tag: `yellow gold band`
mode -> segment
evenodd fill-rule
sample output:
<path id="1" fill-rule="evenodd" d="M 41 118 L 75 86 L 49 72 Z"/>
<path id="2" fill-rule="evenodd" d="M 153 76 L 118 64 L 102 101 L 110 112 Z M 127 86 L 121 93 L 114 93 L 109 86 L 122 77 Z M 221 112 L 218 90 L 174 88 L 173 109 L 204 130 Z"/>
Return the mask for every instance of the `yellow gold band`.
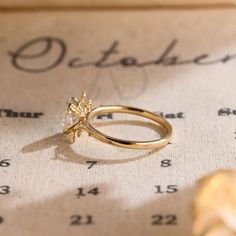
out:
<path id="1" fill-rule="evenodd" d="M 170 124 L 166 119 L 158 115 L 148 111 L 134 107 L 113 105 L 114 106 L 101 106 L 94 109 L 87 115 L 87 124 L 86 126 L 90 135 L 104 142 L 118 146 L 128 148 L 132 148 L 136 149 L 143 148 L 141 149 L 148 148 L 160 148 L 166 145 L 170 140 L 173 134 L 171 125 Z M 166 129 L 166 131 L 165 136 L 158 140 L 144 141 L 133 141 L 120 139 L 106 135 L 102 133 L 93 127 L 90 122 L 93 118 L 102 115 L 106 114 L 109 113 L 126 113 L 136 115 L 147 118 L 157 123 Z"/>

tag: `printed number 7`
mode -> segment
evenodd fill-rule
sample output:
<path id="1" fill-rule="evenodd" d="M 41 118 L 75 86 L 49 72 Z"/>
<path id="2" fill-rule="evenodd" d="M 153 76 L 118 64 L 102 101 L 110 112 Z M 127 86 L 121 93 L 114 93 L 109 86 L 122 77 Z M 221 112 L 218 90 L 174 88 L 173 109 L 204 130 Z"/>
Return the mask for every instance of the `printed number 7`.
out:
<path id="1" fill-rule="evenodd" d="M 86 161 L 87 164 L 89 164 L 88 169 L 91 169 L 93 166 L 97 164 L 97 161 Z"/>

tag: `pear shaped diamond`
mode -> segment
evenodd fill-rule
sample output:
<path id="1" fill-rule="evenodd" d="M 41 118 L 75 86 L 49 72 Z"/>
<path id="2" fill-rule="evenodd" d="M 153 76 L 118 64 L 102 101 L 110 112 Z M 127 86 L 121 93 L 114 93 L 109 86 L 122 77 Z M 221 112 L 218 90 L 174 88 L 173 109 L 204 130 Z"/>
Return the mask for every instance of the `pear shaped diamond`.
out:
<path id="1" fill-rule="evenodd" d="M 62 126 L 64 130 L 69 128 L 76 124 L 79 120 L 79 119 L 78 115 L 77 115 L 68 108 L 64 114 L 63 120 L 62 122 Z"/>
<path id="2" fill-rule="evenodd" d="M 75 138 L 75 134 L 79 135 L 82 130 L 86 128 L 87 116 L 90 111 L 91 111 L 92 105 L 92 101 L 89 99 L 87 102 L 85 99 L 86 95 L 84 92 L 80 100 L 74 97 L 71 98 L 68 103 L 66 112 L 65 112 L 62 124 L 63 128 L 63 133 L 68 134 L 72 133 Z"/>

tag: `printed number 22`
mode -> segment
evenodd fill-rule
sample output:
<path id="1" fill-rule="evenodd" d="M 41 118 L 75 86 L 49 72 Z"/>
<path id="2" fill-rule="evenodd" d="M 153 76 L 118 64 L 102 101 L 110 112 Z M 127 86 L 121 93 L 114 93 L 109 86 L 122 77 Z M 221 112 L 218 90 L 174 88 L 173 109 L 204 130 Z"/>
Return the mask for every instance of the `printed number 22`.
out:
<path id="1" fill-rule="evenodd" d="M 177 223 L 177 219 L 176 215 L 165 215 L 167 216 L 161 215 L 154 215 L 152 216 L 153 222 L 152 220 L 152 225 L 176 225 Z"/>

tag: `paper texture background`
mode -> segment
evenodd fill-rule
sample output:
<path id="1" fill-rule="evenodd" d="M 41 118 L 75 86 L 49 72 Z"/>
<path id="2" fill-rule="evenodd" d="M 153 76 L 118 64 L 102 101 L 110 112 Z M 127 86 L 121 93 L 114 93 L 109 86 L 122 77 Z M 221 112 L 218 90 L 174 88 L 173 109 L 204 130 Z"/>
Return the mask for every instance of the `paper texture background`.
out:
<path id="1" fill-rule="evenodd" d="M 92 65 L 79 68 L 71 68 L 67 65 L 75 57 L 80 62 L 97 61 L 114 41 L 118 41 L 117 52 L 112 55 L 107 62 L 114 62 L 125 56 L 132 56 L 141 62 L 157 59 L 174 39 L 178 41 L 169 56 L 179 56 L 179 60 L 187 60 L 206 53 L 214 60 L 236 52 L 236 15 L 234 10 L 219 10 L 215 11 L 147 11 L 117 12 L 24 13 L 0 14 L 0 71 L 0 109 L 11 109 L 17 112 L 41 112 L 45 114 L 37 119 L 0 117 L 0 160 L 10 159 L 10 167 L 0 167 L 0 186 L 10 186 L 10 193 L 0 195 L 0 217 L 4 219 L 0 226 L 0 235 L 18 236 L 81 235 L 87 236 L 100 235 L 124 236 L 163 235 L 191 235 L 191 200 L 194 193 L 194 184 L 197 179 L 219 168 L 236 167 L 235 115 L 218 116 L 218 110 L 225 107 L 236 110 L 236 99 L 235 60 L 222 63 L 201 66 L 191 63 L 185 65 L 167 66 L 163 64 L 140 67 L 129 67 L 119 66 L 99 68 Z M 72 96 L 80 96 L 83 90 L 93 99 L 95 107 L 102 104 L 122 104 L 140 107 L 152 111 L 160 111 L 166 114 L 183 112 L 185 118 L 169 119 L 174 128 L 174 137 L 172 143 L 158 152 L 122 149 L 104 144 L 84 134 L 72 147 L 66 142 L 61 134 L 61 122 L 67 99 Z M 24 51 L 24 56 L 13 63 L 12 54 L 21 46 L 33 39 L 47 37 L 61 39 L 66 43 L 67 49 L 62 61 L 55 67 L 44 72 L 33 73 L 17 68 L 16 64 L 28 69 L 45 68 L 56 58 L 61 49 L 56 43 L 50 46 L 44 42 Z M 145 127 L 125 126 L 103 126 L 103 130 L 113 135 L 134 138 L 153 137 L 154 132 Z M 176 215 L 178 225 L 168 225 L 163 220 L 163 225 L 152 225 L 154 215 Z M 92 215 L 94 225 L 70 225 L 72 215 Z M 99 187 L 100 195 L 89 195 L 76 199 L 77 188 L 83 188 L 87 191 L 95 187 Z M 155 193 L 157 184 L 165 188 L 169 185 L 178 185 L 178 192 L 171 194 L 166 193 L 160 194 Z M 166 168 L 161 166 L 161 162 L 166 159 L 171 160 L 172 165 Z M 87 161 L 99 161 L 89 170 Z M 48 46 L 49 53 L 44 55 L 43 50 Z M 37 58 L 32 55 L 42 55 L 42 56 Z"/>
<path id="2" fill-rule="evenodd" d="M 114 7 L 147 6 L 186 6 L 184 5 L 191 6 L 197 6 L 201 5 L 204 6 L 209 5 L 213 5 L 235 4 L 235 0 L 164 0 L 166 1 L 160 0 L 115 0 L 117 1 L 111 0 L 69 0 L 65 1 L 61 0 L 49 0 L 51 1 L 43 0 L 27 0 L 23 1 L 19 0 L 14 0 L 8 1 L 4 0 L 0 0 L 0 6 L 5 7 L 68 7 L 72 6 L 77 7 L 111 7 L 116 6 Z"/>

